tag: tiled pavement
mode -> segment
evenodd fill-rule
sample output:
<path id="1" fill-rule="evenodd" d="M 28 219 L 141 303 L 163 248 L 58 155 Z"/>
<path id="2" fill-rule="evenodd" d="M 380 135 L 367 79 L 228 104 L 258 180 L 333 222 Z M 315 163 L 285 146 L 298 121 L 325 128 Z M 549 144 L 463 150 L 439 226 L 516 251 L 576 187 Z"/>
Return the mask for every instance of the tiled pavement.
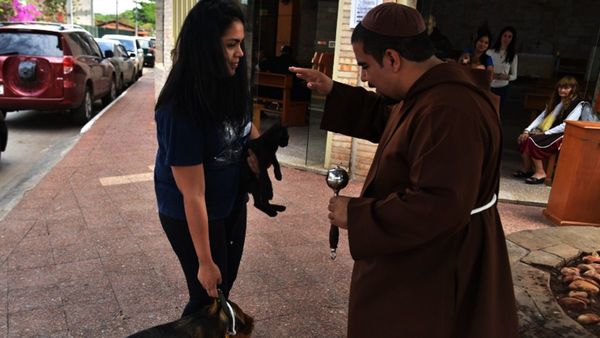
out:
<path id="1" fill-rule="evenodd" d="M 120 100 L 104 113 L 63 159 L 20 202 L 0 223 L 0 337 L 122 337 L 140 329 L 178 318 L 186 299 L 186 285 L 178 264 L 158 221 L 151 173 L 156 147 L 153 117 L 153 77 L 147 74 Z M 344 337 L 348 288 L 352 263 L 343 232 L 337 261 L 328 259 L 326 204 L 331 192 L 325 185 L 323 176 L 299 170 L 283 168 L 283 182 L 275 182 L 276 201 L 289 209 L 275 218 L 269 218 L 249 205 L 248 234 L 240 273 L 231 297 L 256 319 L 255 337 Z M 499 207 L 507 232 L 550 226 L 542 216 L 540 207 L 500 203 Z M 352 182 L 343 194 L 356 195 L 360 190 L 360 182 Z"/>

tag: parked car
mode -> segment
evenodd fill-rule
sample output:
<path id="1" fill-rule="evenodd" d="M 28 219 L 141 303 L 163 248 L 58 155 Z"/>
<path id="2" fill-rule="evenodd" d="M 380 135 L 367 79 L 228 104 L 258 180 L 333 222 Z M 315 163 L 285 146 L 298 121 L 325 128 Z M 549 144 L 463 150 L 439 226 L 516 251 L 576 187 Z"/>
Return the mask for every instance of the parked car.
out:
<path id="1" fill-rule="evenodd" d="M 1 154 L 6 148 L 8 137 L 8 131 L 5 120 L 5 116 L 4 114 L 0 114 L 0 157 L 1 159 Z"/>
<path id="2" fill-rule="evenodd" d="M 93 102 L 97 99 L 102 99 L 105 104 L 116 98 L 116 77 L 114 67 L 103 55 L 91 34 L 78 26 L 48 23 L 0 23 L 0 110 L 7 111 L 24 109 L 51 110 L 70 109 L 75 121 L 83 123 L 93 118 Z"/>
<path id="3" fill-rule="evenodd" d="M 139 41 L 144 53 L 144 66 L 149 66 L 147 67 L 153 68 L 155 63 L 155 49 L 154 45 L 148 37 L 141 37 L 137 39 Z"/>
<path id="4" fill-rule="evenodd" d="M 107 34 L 102 36 L 103 39 L 110 39 L 119 41 L 123 45 L 124 45 L 129 55 L 134 61 L 136 67 L 137 73 L 138 78 L 143 75 L 144 53 L 137 36 L 133 36 L 113 34 Z"/>
<path id="5" fill-rule="evenodd" d="M 133 60 L 129 56 L 124 46 L 119 41 L 108 39 L 95 38 L 105 58 L 107 58 L 114 66 L 117 78 L 117 88 L 120 93 L 123 90 L 128 86 L 137 80 L 137 74 Z"/>

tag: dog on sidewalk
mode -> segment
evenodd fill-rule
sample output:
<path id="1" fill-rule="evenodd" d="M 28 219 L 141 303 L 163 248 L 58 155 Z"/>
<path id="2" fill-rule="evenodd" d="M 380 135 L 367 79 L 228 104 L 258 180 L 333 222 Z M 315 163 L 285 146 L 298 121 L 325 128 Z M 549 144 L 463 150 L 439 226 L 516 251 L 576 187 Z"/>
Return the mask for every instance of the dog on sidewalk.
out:
<path id="1" fill-rule="evenodd" d="M 221 293 L 219 298 L 215 299 L 211 305 L 206 306 L 203 310 L 175 321 L 153 327 L 136 333 L 127 338 L 221 338 L 228 337 L 245 338 L 250 337 L 254 326 L 253 318 L 243 312 L 239 306 L 233 302 L 229 301 L 227 302 Z"/>
<path id="2" fill-rule="evenodd" d="M 248 165 L 245 161 L 242 171 L 243 179 L 246 191 L 252 194 L 254 202 L 254 206 L 271 217 L 275 216 L 286 209 L 284 205 L 271 204 L 270 201 L 273 197 L 273 187 L 267 170 L 272 164 L 274 171 L 274 175 L 277 180 L 281 181 L 282 177 L 280 166 L 276 156 L 276 152 L 279 147 L 284 147 L 288 146 L 289 136 L 287 128 L 277 123 L 268 129 L 256 139 L 249 141 L 248 146 L 256 156 L 258 161 L 260 171 L 258 177 L 251 171 Z"/>

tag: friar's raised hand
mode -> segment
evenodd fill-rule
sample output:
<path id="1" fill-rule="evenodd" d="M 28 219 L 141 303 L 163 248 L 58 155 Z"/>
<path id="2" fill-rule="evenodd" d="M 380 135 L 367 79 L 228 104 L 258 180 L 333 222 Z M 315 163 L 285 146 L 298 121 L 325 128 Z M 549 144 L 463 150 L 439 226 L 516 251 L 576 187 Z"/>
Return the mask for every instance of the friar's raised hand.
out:
<path id="1" fill-rule="evenodd" d="M 307 88 L 318 93 L 322 95 L 327 95 L 331 92 L 333 85 L 333 80 L 323 73 L 319 71 L 313 69 L 307 68 L 293 67 L 289 67 L 290 71 L 296 74 L 296 76 L 306 81 L 307 83 Z"/>

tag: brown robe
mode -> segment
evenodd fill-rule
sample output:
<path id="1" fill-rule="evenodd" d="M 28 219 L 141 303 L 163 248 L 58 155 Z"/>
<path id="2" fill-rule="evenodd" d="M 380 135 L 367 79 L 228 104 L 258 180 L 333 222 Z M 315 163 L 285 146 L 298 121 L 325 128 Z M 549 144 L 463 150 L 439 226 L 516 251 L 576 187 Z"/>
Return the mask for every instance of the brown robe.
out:
<path id="1" fill-rule="evenodd" d="M 351 199 L 348 208 L 348 231 L 350 251 L 355 261 L 350 290 L 348 329 L 348 337 L 388 337 L 427 338 L 446 337 L 509 338 L 518 336 L 516 309 L 505 238 L 496 205 L 480 213 L 470 215 L 471 210 L 487 204 L 498 191 L 501 148 L 501 132 L 499 118 L 490 93 L 477 87 L 477 80 L 466 68 L 453 64 L 440 64 L 431 69 L 415 82 L 400 105 L 385 106 L 382 97 L 362 89 L 336 83 L 327 100 L 321 128 L 379 143 L 375 156 L 360 197 Z"/>

